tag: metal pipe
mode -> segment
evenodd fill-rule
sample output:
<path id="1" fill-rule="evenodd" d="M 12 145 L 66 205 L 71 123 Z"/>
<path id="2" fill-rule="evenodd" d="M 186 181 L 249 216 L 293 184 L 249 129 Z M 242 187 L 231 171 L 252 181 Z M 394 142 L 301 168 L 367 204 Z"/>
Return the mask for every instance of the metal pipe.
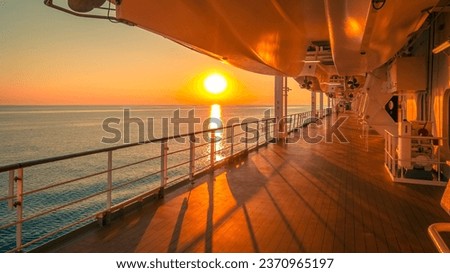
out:
<path id="1" fill-rule="evenodd" d="M 164 189 L 168 179 L 167 165 L 168 163 L 167 153 L 168 149 L 168 144 L 167 139 L 162 141 L 161 142 L 161 161 L 160 165 L 161 169 L 160 173 L 161 179 L 160 189 L 159 193 L 159 197 L 162 198 L 164 197 Z"/>
<path id="2" fill-rule="evenodd" d="M 108 169 L 107 176 L 107 202 L 106 206 L 108 210 L 111 208 L 112 204 L 112 151 L 108 151 L 108 156 L 107 171 Z"/>
<path id="3" fill-rule="evenodd" d="M 14 194 L 14 180 L 15 170 L 10 170 L 9 173 L 8 193 L 8 197 L 12 197 Z M 11 211 L 13 208 L 13 199 L 8 199 L 8 207 Z"/>
<path id="4" fill-rule="evenodd" d="M 259 121 L 257 121 L 257 134 L 256 138 L 257 136 L 256 143 L 256 148 L 259 148 L 259 140 L 260 130 Z"/>
<path id="5" fill-rule="evenodd" d="M 274 101 L 275 119 L 274 130 L 276 139 L 280 139 L 284 138 L 283 133 L 284 132 L 285 132 L 284 126 L 284 122 L 283 118 L 284 108 L 283 103 L 284 105 L 283 94 L 283 77 L 281 76 L 275 76 L 274 87 Z"/>
<path id="6" fill-rule="evenodd" d="M 268 120 L 265 120 L 265 128 L 264 126 L 265 132 L 265 143 L 268 143 L 269 142 L 269 138 L 267 137 L 269 137 L 268 130 Z"/>
<path id="7" fill-rule="evenodd" d="M 288 112 L 287 110 L 288 100 L 288 92 L 289 90 L 287 82 L 287 77 L 284 77 L 283 96 L 284 94 L 284 116 L 287 116 Z"/>
<path id="8" fill-rule="evenodd" d="M 189 138 L 190 142 L 189 155 L 190 155 L 189 168 L 189 179 L 192 180 L 193 180 L 195 171 L 195 135 L 193 134 L 191 134 Z"/>
<path id="9" fill-rule="evenodd" d="M 234 127 L 235 126 L 231 127 L 231 136 L 230 143 L 231 141 L 230 146 L 231 146 L 230 149 L 230 156 L 232 157 L 234 154 L 234 136 L 235 138 L 234 133 Z"/>
<path id="10" fill-rule="evenodd" d="M 245 149 L 247 152 L 248 148 L 248 124 L 245 124 Z"/>
<path id="11" fill-rule="evenodd" d="M 20 251 L 22 247 L 22 232 L 23 210 L 23 168 L 19 168 L 18 171 L 17 178 L 16 176 L 15 180 L 17 184 L 17 191 L 16 193 L 17 199 L 14 205 L 16 207 L 17 211 L 17 215 L 16 236 L 16 248 Z"/>
<path id="12" fill-rule="evenodd" d="M 210 165 L 212 172 L 214 168 L 215 158 L 215 132 L 211 132 L 210 143 Z"/>
<path id="13" fill-rule="evenodd" d="M 323 97 L 323 92 L 320 92 L 320 107 L 319 105 L 320 111 L 319 109 L 320 114 L 320 118 L 324 117 L 323 116 L 323 108 L 324 104 Z"/>

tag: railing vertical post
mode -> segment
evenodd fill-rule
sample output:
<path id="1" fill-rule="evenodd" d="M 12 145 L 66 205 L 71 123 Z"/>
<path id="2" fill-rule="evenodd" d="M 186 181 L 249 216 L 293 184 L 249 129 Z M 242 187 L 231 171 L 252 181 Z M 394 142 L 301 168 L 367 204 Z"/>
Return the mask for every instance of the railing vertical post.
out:
<path id="1" fill-rule="evenodd" d="M 15 177 L 15 180 L 17 184 L 16 199 L 14 206 L 16 206 L 17 210 L 17 214 L 16 235 L 16 246 L 18 251 L 21 251 L 22 245 L 22 231 L 23 209 L 23 168 L 19 168 L 18 171 L 17 177 Z"/>
<path id="2" fill-rule="evenodd" d="M 234 154 L 234 137 L 235 139 L 234 132 L 234 126 L 231 126 L 231 132 L 230 143 L 231 141 L 230 146 L 231 144 L 230 151 L 230 156 L 231 158 Z"/>
<path id="3" fill-rule="evenodd" d="M 260 132 L 259 119 L 257 122 L 257 129 L 256 127 L 257 132 L 256 139 L 257 137 L 256 142 L 256 147 L 258 150 L 259 146 L 259 140 Z"/>
<path id="4" fill-rule="evenodd" d="M 193 180 L 195 171 L 195 135 L 192 133 L 190 136 L 190 150 L 189 148 L 190 153 L 189 170 L 189 179 L 192 180 Z"/>
<path id="5" fill-rule="evenodd" d="M 294 127 L 295 123 L 294 124 L 295 120 L 295 116 L 294 115 L 290 115 L 289 120 L 290 123 L 289 126 L 291 129 L 290 128 L 290 133 L 294 131 Z"/>
<path id="6" fill-rule="evenodd" d="M 398 177 L 398 175 L 396 171 L 396 166 L 398 163 L 394 152 L 396 147 L 394 147 L 393 142 L 393 137 L 391 134 L 389 138 L 390 154 L 392 159 L 391 168 L 391 173 L 392 173 L 394 177 Z"/>
<path id="7" fill-rule="evenodd" d="M 268 119 L 266 119 L 265 122 L 265 128 L 264 126 L 265 132 L 265 143 L 268 143 L 269 142 L 268 135 Z"/>
<path id="8" fill-rule="evenodd" d="M 297 128 L 298 118 L 298 114 L 296 114 L 294 115 L 293 130 L 295 131 Z"/>
<path id="9" fill-rule="evenodd" d="M 112 151 L 108 151 L 107 176 L 107 203 L 106 206 L 108 211 L 111 208 L 112 204 Z"/>
<path id="10" fill-rule="evenodd" d="M 13 197 L 14 193 L 14 182 L 15 170 L 10 170 L 9 172 L 8 197 Z M 13 199 L 8 199 L 8 207 L 11 211 L 13 207 Z"/>
<path id="11" fill-rule="evenodd" d="M 245 151 L 249 150 L 248 149 L 248 123 L 246 123 L 245 126 Z"/>
<path id="12" fill-rule="evenodd" d="M 394 173 L 392 171 L 392 165 L 395 164 L 395 163 L 392 156 L 391 143 L 391 137 L 390 135 L 386 133 L 386 149 L 387 153 L 386 155 L 386 159 L 388 162 L 389 171 L 394 175 Z"/>
<path id="13" fill-rule="evenodd" d="M 168 161 L 168 144 L 167 139 L 165 139 L 161 141 L 161 165 L 160 163 L 161 170 L 160 174 L 161 178 L 161 183 L 159 193 L 159 197 L 162 198 L 164 197 L 164 189 L 168 180 L 168 173 L 167 169 Z"/>
<path id="14" fill-rule="evenodd" d="M 210 164 L 211 170 L 212 172 L 214 168 L 215 158 L 215 130 L 213 130 L 212 132 L 211 130 L 210 147 Z"/>
<path id="15" fill-rule="evenodd" d="M 291 123 L 292 121 L 291 129 L 293 133 L 295 130 L 295 126 L 296 116 L 297 116 L 296 114 L 292 114 L 291 118 L 292 116 Z"/>
<path id="16" fill-rule="evenodd" d="M 390 169 L 390 165 L 388 159 L 388 153 L 389 149 L 388 144 L 388 135 L 386 131 L 384 133 L 385 144 L 384 142 L 385 158 L 385 160 L 384 161 L 386 166 Z"/>
<path id="17" fill-rule="evenodd" d="M 438 181 L 441 182 L 441 168 L 440 155 L 440 151 L 438 147 L 437 152 L 437 169 L 438 177 Z"/>
<path id="18" fill-rule="evenodd" d="M 295 124 L 296 116 L 297 115 L 293 114 L 291 116 L 291 131 L 293 132 L 295 129 Z"/>

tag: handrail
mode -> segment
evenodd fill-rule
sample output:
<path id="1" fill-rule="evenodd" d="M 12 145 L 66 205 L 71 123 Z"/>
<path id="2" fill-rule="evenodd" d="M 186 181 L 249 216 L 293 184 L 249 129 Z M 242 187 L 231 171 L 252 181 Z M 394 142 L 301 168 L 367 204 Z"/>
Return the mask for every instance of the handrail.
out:
<path id="1" fill-rule="evenodd" d="M 428 229 L 428 233 L 433 243 L 438 251 L 438 252 L 443 253 L 450 253 L 450 248 L 440 234 L 441 233 L 446 233 L 450 232 L 450 223 L 443 222 L 445 223 L 435 223 L 429 226 Z"/>
<path id="2" fill-rule="evenodd" d="M 450 253 L 450 246 L 442 237 L 439 233 L 446 233 L 450 232 L 450 222 L 439 223 L 434 223 L 428 227 L 428 233 L 438 251 L 442 253 Z M 448 182 L 445 190 L 443 194 L 440 202 L 442 207 L 446 213 L 450 215 L 450 182 Z M 446 163 L 449 164 L 449 162 Z"/>
<path id="3" fill-rule="evenodd" d="M 417 136 L 403 136 L 401 135 L 397 136 L 385 129 L 384 134 L 385 145 L 384 149 L 385 159 L 385 167 L 391 177 L 392 181 L 395 182 L 419 184 L 428 185 L 445 186 L 446 182 L 441 181 L 442 176 L 441 172 L 442 166 L 446 162 L 441 161 L 440 150 L 440 141 L 445 139 L 441 137 Z M 426 141 L 430 143 L 414 143 L 414 145 L 424 147 L 430 147 L 428 152 L 431 156 L 427 162 L 431 169 L 435 174 L 431 180 L 426 178 L 414 178 L 414 176 L 407 176 L 408 171 L 414 170 L 413 164 L 417 164 L 418 160 L 413 157 L 414 153 L 418 156 L 423 155 L 419 152 L 415 151 L 412 147 L 412 141 Z M 404 153 L 399 152 L 400 146 L 405 149 Z M 409 142 L 400 144 L 400 140 L 408 140 Z M 429 156 L 426 152 L 425 155 Z"/>
<path id="4" fill-rule="evenodd" d="M 49 163 L 91 155 L 133 147 L 145 144 L 162 142 L 178 138 L 184 138 L 193 135 L 208 133 L 215 131 L 226 129 L 233 127 L 240 126 L 244 124 L 249 124 L 258 122 L 273 121 L 276 119 L 274 118 L 264 118 L 264 119 L 226 126 L 218 127 L 220 128 L 208 129 L 194 132 L 190 133 L 185 133 L 172 136 L 151 139 L 146 141 L 141 142 L 137 142 L 126 144 L 105 148 L 91 150 L 83 152 L 75 153 L 52 157 L 35 160 L 28 161 L 6 165 L 0 166 L 0 173 L 7 171 L 12 170 L 34 166 L 42 164 Z"/>
<path id="5" fill-rule="evenodd" d="M 158 192 L 160 196 L 164 196 L 164 189 L 170 186 L 183 181 L 189 181 L 198 175 L 216 168 L 228 159 L 247 154 L 250 151 L 270 143 L 274 136 L 276 118 L 264 118 L 243 123 L 175 135 L 99 149 L 0 166 L 0 173 L 9 172 L 9 188 L 7 196 L 0 196 L 0 202 L 7 202 L 10 209 L 15 209 L 17 213 L 10 213 L 6 221 L 0 223 L 0 229 L 8 229 L 11 233 L 15 225 L 16 246 L 8 251 L 22 251 L 62 232 L 69 232 L 76 226 L 82 223 L 87 224 L 88 220 L 102 219 L 107 214 Z M 88 171 L 66 179 L 48 177 L 49 183 L 35 188 L 28 188 L 25 192 L 24 170 L 29 167 L 105 153 L 109 156 L 102 160 L 107 160 L 107 167 L 94 171 Z M 158 143 L 161 147 L 160 154 L 142 158 L 114 167 L 112 166 L 113 152 L 150 143 Z M 50 230 L 40 231 L 38 236 L 31 236 L 26 234 L 27 223 L 55 214 L 64 215 L 68 210 L 77 216 L 54 227 Z M 55 189 L 64 186 L 61 190 L 68 191 L 70 198 L 66 199 L 55 200 L 53 206 L 46 206 L 28 211 L 28 199 L 32 194 L 34 198 L 39 198 L 41 194 L 54 194 Z M 286 128 L 289 133 L 297 128 L 305 126 L 308 118 L 313 114 L 309 111 L 286 116 L 290 123 Z M 168 152 L 169 140 L 188 137 L 188 141 L 173 151 Z M 210 134 L 208 140 L 191 142 L 195 137 L 203 134 Z M 132 168 L 131 171 L 140 170 L 135 174 L 126 174 L 126 178 L 121 177 L 125 168 Z M 80 195 L 73 197 L 70 191 L 84 187 Z M 94 184 L 86 186 L 83 182 L 96 176 Z M 221 139 L 216 138 L 216 131 L 223 131 L 227 133 Z M 100 178 L 102 174 L 108 179 Z M 236 126 L 241 129 L 235 131 Z M 250 127 L 251 123 L 257 126 Z M 140 168 L 138 164 L 145 166 Z M 12 245 L 12 241 L 7 244 Z M 88 204 L 84 203 L 89 200 Z"/>

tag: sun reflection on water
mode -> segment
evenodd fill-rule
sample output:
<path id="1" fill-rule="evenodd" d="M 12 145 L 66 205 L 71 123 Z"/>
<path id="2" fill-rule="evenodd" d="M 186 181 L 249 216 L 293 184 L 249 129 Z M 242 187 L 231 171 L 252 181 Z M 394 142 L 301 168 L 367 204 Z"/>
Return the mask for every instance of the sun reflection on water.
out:
<path id="1" fill-rule="evenodd" d="M 221 106 L 218 104 L 213 104 L 212 106 L 211 104 L 210 115 L 210 119 L 208 128 L 211 129 L 216 129 L 224 126 L 221 118 L 222 116 Z M 223 153 L 224 146 L 222 136 L 223 138 L 223 130 L 215 130 L 214 135 L 215 145 L 214 143 L 215 157 L 215 161 L 219 161 L 223 159 L 224 158 Z"/>

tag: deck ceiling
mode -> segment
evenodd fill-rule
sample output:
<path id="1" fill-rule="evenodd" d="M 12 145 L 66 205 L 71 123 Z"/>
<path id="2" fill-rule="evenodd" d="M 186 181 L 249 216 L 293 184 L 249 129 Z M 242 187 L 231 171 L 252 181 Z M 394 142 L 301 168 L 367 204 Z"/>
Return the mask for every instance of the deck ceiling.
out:
<path id="1" fill-rule="evenodd" d="M 333 66 L 333 69 L 326 68 L 342 76 L 361 74 L 372 70 L 382 65 L 398 52 L 407 41 L 409 35 L 421 25 L 428 14 L 424 11 L 437 5 L 438 0 L 387 0 L 382 8 L 377 11 L 372 5 L 372 0 L 295 0 L 249 0 L 245 1 L 213 0 L 194 1 L 174 0 L 155 1 L 143 0 L 122 0 L 117 7 L 117 18 L 130 22 L 144 29 L 161 35 L 185 46 L 241 68 L 258 73 L 283 75 L 295 77 L 301 73 L 307 55 L 309 47 L 318 41 L 327 41 L 331 46 L 332 60 L 323 61 L 322 66 Z"/>

